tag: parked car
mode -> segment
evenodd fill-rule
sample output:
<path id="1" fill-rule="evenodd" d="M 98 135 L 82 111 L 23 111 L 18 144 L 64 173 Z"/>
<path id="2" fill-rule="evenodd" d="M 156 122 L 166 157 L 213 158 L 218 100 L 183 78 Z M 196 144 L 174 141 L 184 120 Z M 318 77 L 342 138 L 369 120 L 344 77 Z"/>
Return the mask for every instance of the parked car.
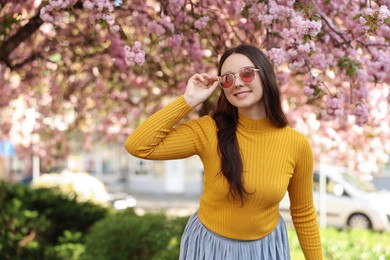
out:
<path id="1" fill-rule="evenodd" d="M 326 225 L 338 228 L 358 228 L 371 229 L 381 231 L 390 231 L 390 192 L 385 190 L 379 190 L 371 183 L 346 172 L 326 172 L 326 194 L 325 198 L 326 212 Z M 315 206 L 320 217 L 320 174 L 315 171 L 313 182 L 313 194 Z M 289 209 L 289 198 L 287 193 L 280 204 L 280 213 L 287 222 L 291 222 L 291 217 Z"/>
<path id="2" fill-rule="evenodd" d="M 129 208 L 133 208 L 137 205 L 137 201 L 133 196 L 123 192 L 119 192 L 117 193 L 110 193 L 109 196 L 109 202 L 112 207 L 118 210 L 121 210 Z"/>
<path id="3" fill-rule="evenodd" d="M 43 174 L 37 179 L 31 182 L 32 187 L 51 188 L 57 188 L 62 192 L 72 197 L 72 198 L 76 195 L 77 200 L 82 201 L 80 202 L 89 201 L 106 206 L 110 206 L 118 210 L 135 207 L 138 201 L 132 196 L 123 192 L 109 193 L 102 181 L 86 172 L 74 172 L 67 170 L 65 170 L 59 173 L 51 173 Z"/>

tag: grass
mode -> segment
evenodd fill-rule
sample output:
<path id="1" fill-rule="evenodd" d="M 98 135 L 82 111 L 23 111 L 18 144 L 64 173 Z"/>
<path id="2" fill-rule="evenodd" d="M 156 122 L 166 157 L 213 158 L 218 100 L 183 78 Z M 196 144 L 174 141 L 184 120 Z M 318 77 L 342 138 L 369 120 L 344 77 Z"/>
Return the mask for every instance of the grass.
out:
<path id="1" fill-rule="evenodd" d="M 330 228 L 320 230 L 324 259 L 327 260 L 351 259 L 356 260 L 390 260 L 390 232 L 377 232 L 366 230 L 355 229 L 351 230 L 339 230 Z M 293 228 L 288 228 L 288 233 L 291 252 L 291 260 L 303 260 L 305 259 L 301 250 L 297 236 Z"/>

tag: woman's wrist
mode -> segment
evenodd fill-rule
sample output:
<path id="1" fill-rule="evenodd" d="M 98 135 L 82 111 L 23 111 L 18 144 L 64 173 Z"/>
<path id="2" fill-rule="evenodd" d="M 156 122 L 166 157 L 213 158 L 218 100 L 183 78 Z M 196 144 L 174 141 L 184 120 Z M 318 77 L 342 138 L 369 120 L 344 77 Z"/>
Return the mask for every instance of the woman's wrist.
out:
<path id="1" fill-rule="evenodd" d="M 188 105 L 192 107 L 193 108 L 195 108 L 198 104 L 196 100 L 192 98 L 185 94 L 183 96 Z"/>

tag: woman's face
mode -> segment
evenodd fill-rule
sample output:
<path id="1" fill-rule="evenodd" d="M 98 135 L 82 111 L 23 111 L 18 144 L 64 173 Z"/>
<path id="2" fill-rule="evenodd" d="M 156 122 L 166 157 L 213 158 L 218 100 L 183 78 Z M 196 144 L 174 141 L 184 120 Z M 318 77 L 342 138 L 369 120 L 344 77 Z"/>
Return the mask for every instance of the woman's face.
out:
<path id="1" fill-rule="evenodd" d="M 244 67 L 249 67 L 256 68 L 249 58 L 242 54 L 232 54 L 225 60 L 221 68 L 221 75 L 230 72 L 235 75 L 235 79 L 234 83 L 231 87 L 227 89 L 223 89 L 226 97 L 229 102 L 238 109 L 239 113 L 247 117 L 256 119 L 265 117 L 265 110 L 263 100 L 263 87 L 260 79 L 260 75 L 258 71 L 256 71 L 253 81 L 249 83 L 245 83 L 240 77 L 239 74 L 240 70 Z"/>

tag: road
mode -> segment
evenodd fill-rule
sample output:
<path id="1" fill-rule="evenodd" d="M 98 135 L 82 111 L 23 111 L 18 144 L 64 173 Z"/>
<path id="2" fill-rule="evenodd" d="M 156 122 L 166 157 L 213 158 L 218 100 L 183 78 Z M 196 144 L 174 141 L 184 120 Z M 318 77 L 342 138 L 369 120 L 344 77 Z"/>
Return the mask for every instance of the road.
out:
<path id="1" fill-rule="evenodd" d="M 133 194 L 133 195 L 137 201 L 137 206 L 136 204 L 135 210 L 137 214 L 142 214 L 146 212 L 160 212 L 162 211 L 171 216 L 187 216 L 191 215 L 197 211 L 199 204 L 199 196 L 187 196 L 180 194 L 163 194 L 159 195 L 149 194 Z"/>

